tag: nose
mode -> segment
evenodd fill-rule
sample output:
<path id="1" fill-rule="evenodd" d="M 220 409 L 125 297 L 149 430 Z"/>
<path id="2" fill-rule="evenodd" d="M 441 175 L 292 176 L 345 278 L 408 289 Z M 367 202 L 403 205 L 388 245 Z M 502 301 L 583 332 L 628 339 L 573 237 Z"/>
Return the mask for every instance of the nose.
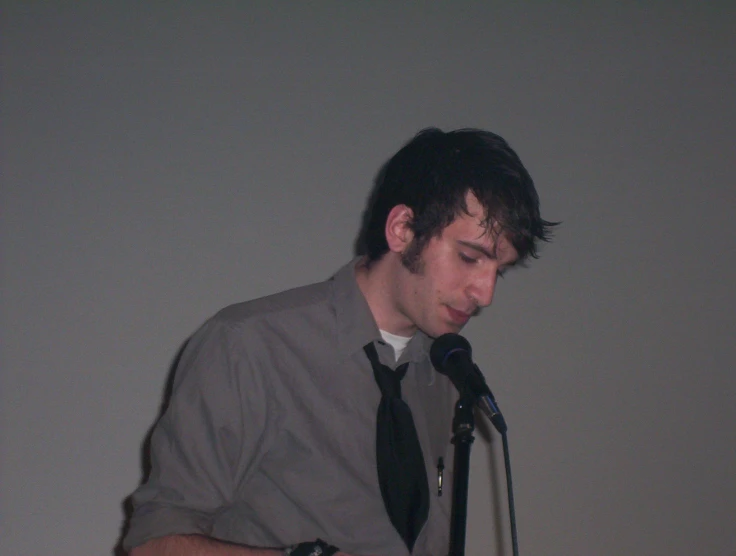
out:
<path id="1" fill-rule="evenodd" d="M 467 293 L 468 295 L 478 307 L 484 307 L 489 306 L 492 302 L 497 279 L 496 269 L 493 269 L 493 273 L 484 273 L 476 277 L 476 279 L 468 286 Z"/>

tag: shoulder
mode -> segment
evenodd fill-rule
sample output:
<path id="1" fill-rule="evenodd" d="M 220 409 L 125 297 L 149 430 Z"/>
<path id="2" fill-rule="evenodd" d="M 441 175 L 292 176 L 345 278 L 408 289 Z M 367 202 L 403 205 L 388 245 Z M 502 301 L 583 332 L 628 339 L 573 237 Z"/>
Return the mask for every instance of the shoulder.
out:
<path id="1" fill-rule="evenodd" d="M 261 381 L 264 373 L 252 373 L 251 369 L 260 368 L 277 369 L 291 344 L 308 346 L 331 334 L 334 327 L 331 306 L 331 287 L 329 281 L 297 288 L 249 301 L 226 306 L 206 321 L 189 339 L 179 367 L 183 369 L 201 367 L 207 376 L 216 376 L 215 369 L 227 369 L 228 381 L 241 380 Z M 261 392 L 264 387 L 250 383 L 249 388 Z M 181 370 L 177 374 L 183 376 L 187 371 Z"/>
<path id="2" fill-rule="evenodd" d="M 292 318 L 299 314 L 318 313 L 325 310 L 329 311 L 331 306 L 331 280 L 299 287 L 252 300 L 231 305 L 221 309 L 213 318 L 214 322 L 236 328 L 265 321 L 278 321 L 284 318 Z"/>

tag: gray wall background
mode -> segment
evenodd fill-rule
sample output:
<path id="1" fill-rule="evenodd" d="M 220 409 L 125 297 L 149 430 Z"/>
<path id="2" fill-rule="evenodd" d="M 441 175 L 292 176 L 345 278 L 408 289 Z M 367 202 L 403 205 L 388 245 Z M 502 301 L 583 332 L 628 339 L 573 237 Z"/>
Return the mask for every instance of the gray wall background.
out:
<path id="1" fill-rule="evenodd" d="M 735 263 L 735 2 L 425 2 L 249 2 L 2 2 L 2 358 L 0 376 L 0 554 L 10 556 L 112 554 L 123 518 L 122 502 L 141 479 L 141 442 L 157 414 L 169 367 L 181 343 L 220 306 L 327 277 L 348 259 L 371 182 L 379 166 L 419 128 L 486 127 L 507 137 L 535 177 L 546 218 L 565 221 L 552 245 L 528 269 L 511 273 L 501 285 L 493 307 L 466 330 L 509 423 L 521 549 L 523 555 L 736 555 Z M 510 554 L 499 444 L 479 436 L 474 449 L 468 555 Z"/>

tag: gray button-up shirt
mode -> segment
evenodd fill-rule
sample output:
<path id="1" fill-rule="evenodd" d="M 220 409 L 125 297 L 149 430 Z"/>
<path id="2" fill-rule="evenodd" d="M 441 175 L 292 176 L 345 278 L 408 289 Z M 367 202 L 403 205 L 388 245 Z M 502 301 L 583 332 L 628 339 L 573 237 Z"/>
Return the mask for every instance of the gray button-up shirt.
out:
<path id="1" fill-rule="evenodd" d="M 207 322 L 189 341 L 177 369 L 170 404 L 154 430 L 151 441 L 152 468 L 149 479 L 133 493 L 134 511 L 124 545 L 129 549 L 150 539 L 173 534 L 201 534 L 251 546 L 280 547 L 321 538 L 345 552 L 359 555 L 406 556 L 409 552 L 386 514 L 377 478 L 375 446 L 376 413 L 381 395 L 362 347 L 374 340 L 383 363 L 395 366 L 392 348 L 383 343 L 366 301 L 355 282 L 354 260 L 328 281 L 228 307 Z M 450 450 L 452 408 L 457 395 L 448 379 L 434 371 L 428 358 L 430 339 L 418 331 L 398 362 L 411 362 L 401 392 L 411 408 L 426 463 L 430 489 L 430 514 L 412 553 L 421 556 L 442 556 L 448 552 L 452 476 Z M 437 496 L 437 458 L 445 458 L 445 494 Z"/>

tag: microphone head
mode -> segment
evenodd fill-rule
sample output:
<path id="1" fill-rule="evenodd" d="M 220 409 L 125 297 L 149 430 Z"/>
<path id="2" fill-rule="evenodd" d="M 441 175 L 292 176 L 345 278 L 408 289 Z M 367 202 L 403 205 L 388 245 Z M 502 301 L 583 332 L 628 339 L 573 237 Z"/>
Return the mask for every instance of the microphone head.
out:
<path id="1" fill-rule="evenodd" d="M 430 358 L 432 363 L 436 370 L 446 375 L 446 362 L 449 356 L 454 353 L 459 351 L 466 352 L 470 359 L 472 355 L 472 349 L 469 342 L 463 337 L 457 334 L 451 333 L 446 333 L 435 339 L 430 349 Z"/>

